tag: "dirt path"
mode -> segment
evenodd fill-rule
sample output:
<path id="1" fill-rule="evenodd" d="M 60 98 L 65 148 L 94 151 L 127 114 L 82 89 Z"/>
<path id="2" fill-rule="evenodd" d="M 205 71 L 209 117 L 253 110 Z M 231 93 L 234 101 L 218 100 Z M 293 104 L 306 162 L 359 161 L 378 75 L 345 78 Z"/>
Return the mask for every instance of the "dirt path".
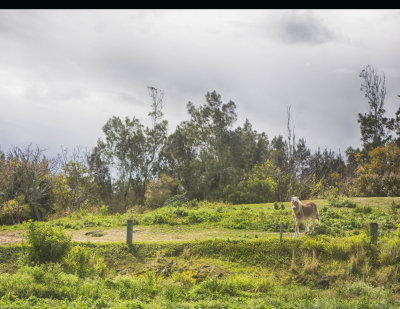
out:
<path id="1" fill-rule="evenodd" d="M 275 233 L 257 231 L 236 230 L 224 229 L 190 229 L 179 227 L 168 227 L 168 228 L 156 226 L 138 226 L 134 228 L 133 241 L 158 241 L 175 241 L 203 239 L 209 239 L 220 238 L 225 239 L 230 238 L 230 239 L 264 237 Z M 72 240 L 80 242 L 122 242 L 126 241 L 126 228 L 120 227 L 122 228 L 118 228 L 103 230 L 67 230 L 67 234 L 72 235 Z M 0 231 L 0 245 L 14 244 L 22 242 L 22 236 L 25 231 L 21 230 L 17 230 L 13 231 Z"/>
<path id="2" fill-rule="evenodd" d="M 26 231 L 19 230 L 15 230 L 17 231 L 0 231 L 0 245 L 3 245 L 17 243 L 21 242 L 22 236 L 22 234 Z"/>

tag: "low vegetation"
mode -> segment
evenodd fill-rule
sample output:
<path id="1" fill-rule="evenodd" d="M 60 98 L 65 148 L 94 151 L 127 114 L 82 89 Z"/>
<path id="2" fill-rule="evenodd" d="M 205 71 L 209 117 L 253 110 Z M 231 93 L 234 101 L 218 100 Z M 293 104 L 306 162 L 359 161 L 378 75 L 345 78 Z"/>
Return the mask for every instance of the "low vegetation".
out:
<path id="1" fill-rule="evenodd" d="M 112 227 L 123 227 L 127 215 L 107 215 L 88 213 L 80 213 L 71 218 L 61 218 L 44 222 L 25 222 L 18 227 L 25 229 L 24 242 L 20 245 L 0 246 L 0 307 L 5 308 L 288 308 L 398 308 L 400 300 L 397 292 L 400 288 L 400 249 L 400 234 L 397 229 L 399 198 L 374 198 L 352 199 L 340 206 L 335 203 L 343 198 L 316 200 L 320 210 L 321 224 L 317 226 L 315 235 L 303 235 L 297 239 L 285 234 L 281 244 L 277 233 L 262 234 L 266 230 L 273 232 L 283 223 L 286 231 L 293 231 L 289 205 L 274 207 L 274 203 L 238 205 L 203 202 L 174 202 L 170 205 L 143 213 L 131 210 L 127 216 L 134 219 L 137 228 L 144 225 L 175 228 L 181 226 L 184 232 L 210 227 L 233 232 L 224 238 L 202 238 L 186 241 L 136 242 L 131 246 L 121 243 L 75 243 L 63 232 L 67 223 L 82 229 L 89 229 L 93 226 Z M 377 244 L 372 244 L 368 232 L 368 223 L 373 221 L 379 223 L 379 239 Z M 82 222 L 97 222 L 86 227 Z"/>

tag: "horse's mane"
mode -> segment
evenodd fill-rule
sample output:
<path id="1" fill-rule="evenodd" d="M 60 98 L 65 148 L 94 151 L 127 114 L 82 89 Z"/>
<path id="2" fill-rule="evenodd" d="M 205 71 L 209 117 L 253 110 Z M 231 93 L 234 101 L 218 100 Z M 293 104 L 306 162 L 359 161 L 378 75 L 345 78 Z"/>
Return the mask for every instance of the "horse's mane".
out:
<path id="1" fill-rule="evenodd" d="M 292 202 L 296 202 L 299 208 L 299 213 L 302 217 L 304 215 L 303 211 L 303 207 L 302 203 L 299 199 L 298 197 L 292 197 Z"/>

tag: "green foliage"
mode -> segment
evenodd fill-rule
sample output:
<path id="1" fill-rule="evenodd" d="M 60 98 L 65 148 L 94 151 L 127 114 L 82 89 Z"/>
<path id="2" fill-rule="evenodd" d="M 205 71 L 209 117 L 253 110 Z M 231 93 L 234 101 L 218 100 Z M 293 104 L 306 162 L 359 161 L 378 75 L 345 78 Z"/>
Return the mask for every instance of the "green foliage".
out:
<path id="1" fill-rule="evenodd" d="M 235 296 L 239 293 L 237 288 L 235 282 L 229 279 L 220 279 L 212 277 L 203 281 L 198 285 L 197 285 L 193 291 L 193 293 L 200 294 L 204 294 L 212 298 L 221 297 L 222 295 Z"/>
<path id="2" fill-rule="evenodd" d="M 66 235 L 63 229 L 46 224 L 40 224 L 36 222 L 30 222 L 27 228 L 26 241 L 23 242 L 23 258 L 26 263 L 35 265 L 53 262 L 60 262 L 68 253 L 72 246 L 71 237 Z"/>
<path id="3" fill-rule="evenodd" d="M 63 262 L 64 267 L 67 272 L 75 274 L 82 278 L 96 275 L 103 276 L 106 266 L 103 261 L 103 259 L 98 257 L 92 252 L 87 248 L 77 245 L 71 249 Z"/>
<path id="4" fill-rule="evenodd" d="M 371 245 L 366 234 L 357 236 L 335 237 L 323 236 L 294 238 L 286 237 L 281 245 L 276 237 L 259 240 L 245 240 L 239 241 L 215 240 L 184 242 L 136 243 L 132 249 L 121 243 L 107 244 L 83 244 L 70 251 L 71 260 L 75 255 L 77 262 L 87 260 L 87 251 L 103 257 L 109 271 L 107 276 L 101 277 L 94 273 L 79 275 L 79 271 L 72 271 L 65 266 L 65 262 L 20 267 L 15 273 L 0 273 L 0 305 L 6 308 L 75 308 L 202 308 L 206 305 L 210 308 L 296 308 L 300 306 L 307 308 L 397 308 L 396 294 L 383 285 L 396 285 L 399 272 L 397 265 L 399 243 L 393 242 L 394 237 L 382 238 L 378 245 Z M 158 251 L 164 252 L 162 264 L 173 261 L 173 267 L 167 276 L 156 275 L 155 269 L 161 264 L 148 263 Z M 313 272 L 308 265 L 311 256 L 317 261 L 318 267 Z M 190 246 L 191 258 L 187 260 L 181 258 L 183 251 Z M 298 266 L 295 273 L 288 270 L 291 260 Z M 0 259 L 5 253 L 14 254 L 4 247 L 0 247 Z M 195 280 L 202 270 L 206 270 L 201 280 Z M 387 248 L 395 248 L 388 254 Z M 375 260 L 376 253 L 379 258 Z"/>
<path id="5" fill-rule="evenodd" d="M 357 206 L 355 202 L 349 199 L 342 196 L 336 195 L 329 195 L 327 199 L 330 206 L 337 207 L 341 207 L 356 208 L 356 206 Z"/>
<path id="6" fill-rule="evenodd" d="M 357 206 L 354 211 L 357 213 L 369 214 L 372 213 L 372 207 L 367 205 L 365 206 Z"/>
<path id="7" fill-rule="evenodd" d="M 107 215 L 109 210 L 109 206 L 105 205 L 101 205 L 103 206 L 100 206 L 100 213 L 102 216 L 106 216 Z"/>
<path id="8" fill-rule="evenodd" d="M 14 199 L 6 201 L 0 206 L 0 224 L 8 224 L 6 225 L 16 224 L 28 219 L 31 218 L 31 210 L 29 205 L 25 203 L 24 195 L 20 195 L 17 199 Z"/>
<path id="9" fill-rule="evenodd" d="M 227 200 L 233 203 L 254 203 L 271 202 L 277 198 L 277 184 L 273 178 L 272 164 L 268 161 L 264 163 L 255 165 L 246 177 L 246 178 L 239 182 L 237 186 L 229 185 L 225 187 L 224 192 Z"/>
<path id="10" fill-rule="evenodd" d="M 386 196 L 400 196 L 400 175 L 387 175 L 381 176 L 373 174 L 371 175 L 367 174 L 360 176 L 354 180 L 351 188 L 351 192 L 356 196 L 371 197 L 375 196 L 379 197 Z"/>
<path id="11" fill-rule="evenodd" d="M 181 194 L 177 194 L 171 197 L 166 200 L 165 205 L 169 205 L 178 206 L 176 207 L 181 206 L 186 203 L 190 201 L 189 200 L 185 193 Z"/>
<path id="12" fill-rule="evenodd" d="M 383 266 L 384 265 L 395 265 L 399 263 L 400 259 L 400 238 L 398 237 L 389 237 L 385 239 L 384 240 L 382 244 L 382 249 L 380 250 L 379 259 Z"/>

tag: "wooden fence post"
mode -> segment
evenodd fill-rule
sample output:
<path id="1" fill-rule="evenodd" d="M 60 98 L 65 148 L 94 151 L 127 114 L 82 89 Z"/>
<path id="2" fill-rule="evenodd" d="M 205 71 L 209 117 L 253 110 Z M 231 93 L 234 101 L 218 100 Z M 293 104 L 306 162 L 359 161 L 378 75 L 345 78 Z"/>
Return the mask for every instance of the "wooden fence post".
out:
<path id="1" fill-rule="evenodd" d="M 377 244 L 378 236 L 378 224 L 376 223 L 370 223 L 370 230 L 371 242 L 375 244 Z"/>
<path id="2" fill-rule="evenodd" d="M 280 224 L 280 237 L 279 240 L 281 244 L 282 242 L 283 228 L 283 224 Z"/>
<path id="3" fill-rule="evenodd" d="M 127 236 L 126 241 L 128 246 L 131 245 L 132 245 L 133 231 L 133 220 L 127 220 Z"/>

